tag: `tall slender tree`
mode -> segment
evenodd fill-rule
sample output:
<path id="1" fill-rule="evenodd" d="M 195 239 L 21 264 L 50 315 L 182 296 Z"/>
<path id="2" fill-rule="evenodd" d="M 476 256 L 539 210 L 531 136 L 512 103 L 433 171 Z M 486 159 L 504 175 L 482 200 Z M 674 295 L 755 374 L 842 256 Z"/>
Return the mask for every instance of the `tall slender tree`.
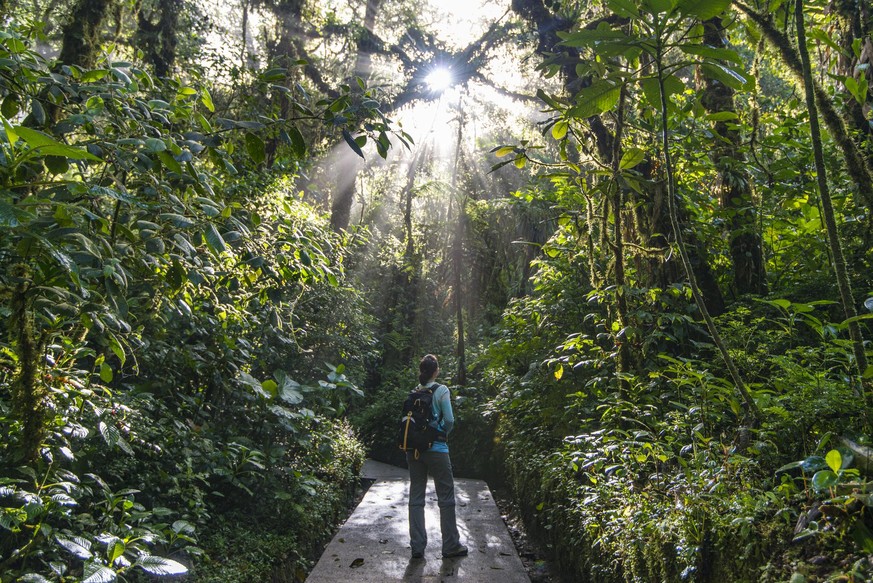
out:
<path id="1" fill-rule="evenodd" d="M 805 94 L 815 161 L 817 183 L 826 231 L 844 314 L 849 321 L 849 330 L 857 369 L 859 377 L 863 378 L 867 368 L 867 364 L 863 338 L 856 318 L 857 314 L 846 264 L 839 235 L 827 178 L 827 168 L 825 164 L 812 72 L 806 39 L 802 0 L 795 0 L 795 15 L 797 34 L 798 51 L 801 60 Z M 865 390 L 865 398 L 869 407 L 871 395 L 867 395 Z"/>

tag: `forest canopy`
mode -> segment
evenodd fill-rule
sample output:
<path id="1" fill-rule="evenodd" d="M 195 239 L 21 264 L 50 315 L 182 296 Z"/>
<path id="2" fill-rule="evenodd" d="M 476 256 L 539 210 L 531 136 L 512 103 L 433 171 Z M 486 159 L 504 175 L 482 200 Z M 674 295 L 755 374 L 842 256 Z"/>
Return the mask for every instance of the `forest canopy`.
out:
<path id="1" fill-rule="evenodd" d="M 523 0 L 413 3 L 406 0 L 230 0 L 0 0 L 0 511 L 0 581 L 135 581 L 186 573 L 195 581 L 302 581 L 354 497 L 364 457 L 402 464 L 392 425 L 423 353 L 438 354 L 459 417 L 451 451 L 457 471 L 502 487 L 533 539 L 549 552 L 556 576 L 568 581 L 863 581 L 872 579 L 873 335 L 873 5 L 867 0 Z"/>

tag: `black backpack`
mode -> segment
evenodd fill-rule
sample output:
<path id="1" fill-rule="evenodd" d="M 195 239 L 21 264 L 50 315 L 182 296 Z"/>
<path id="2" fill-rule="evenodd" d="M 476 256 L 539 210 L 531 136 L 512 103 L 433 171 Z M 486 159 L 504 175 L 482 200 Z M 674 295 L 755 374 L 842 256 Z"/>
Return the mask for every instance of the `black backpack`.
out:
<path id="1" fill-rule="evenodd" d="M 434 387 L 417 389 L 410 392 L 403 404 L 402 417 L 400 421 L 397 443 L 400 449 L 407 452 L 414 451 L 415 459 L 419 458 L 420 452 L 429 450 L 435 441 L 447 441 L 444 433 L 437 430 L 432 424 L 434 420 L 433 409 L 433 399 L 434 389 L 440 386 L 435 384 Z"/>

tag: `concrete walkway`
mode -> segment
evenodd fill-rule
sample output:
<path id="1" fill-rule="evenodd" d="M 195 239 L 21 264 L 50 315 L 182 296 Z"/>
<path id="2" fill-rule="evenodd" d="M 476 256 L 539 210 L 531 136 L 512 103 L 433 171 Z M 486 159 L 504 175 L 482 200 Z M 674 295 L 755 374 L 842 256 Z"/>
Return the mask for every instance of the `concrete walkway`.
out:
<path id="1" fill-rule="evenodd" d="M 429 542 L 424 559 L 411 560 L 409 547 L 407 514 L 408 472 L 404 469 L 368 460 L 362 471 L 362 477 L 376 480 L 354 512 L 326 548 L 321 558 L 307 579 L 307 583 L 378 583 L 399 582 L 434 583 L 531 583 L 485 482 L 479 480 L 455 479 L 458 524 L 462 541 L 470 550 L 468 557 L 445 559 L 441 558 L 438 508 L 432 480 L 428 483 L 426 514 Z"/>

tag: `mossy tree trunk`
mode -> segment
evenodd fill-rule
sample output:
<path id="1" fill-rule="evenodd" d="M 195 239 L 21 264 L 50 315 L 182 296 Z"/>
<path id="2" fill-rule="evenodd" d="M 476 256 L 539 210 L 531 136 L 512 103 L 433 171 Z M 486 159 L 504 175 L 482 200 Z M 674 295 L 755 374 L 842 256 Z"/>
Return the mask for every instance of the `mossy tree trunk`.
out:
<path id="1" fill-rule="evenodd" d="M 849 332 L 859 377 L 863 377 L 867 367 L 866 357 L 862 336 L 858 322 L 854 319 L 857 315 L 846 264 L 838 231 L 833 204 L 831 199 L 823 150 L 810 61 L 806 43 L 805 26 L 802 0 L 795 0 L 795 14 L 797 33 L 798 49 L 801 61 L 807 107 L 809 111 L 810 127 L 816 170 L 816 176 L 824 222 L 844 314 L 849 321 Z M 865 395 L 869 405 L 869 396 Z"/>
<path id="2" fill-rule="evenodd" d="M 63 30 L 62 45 L 58 59 L 60 63 L 88 68 L 94 65 L 99 45 L 102 28 L 113 0 L 79 0 L 72 9 L 70 18 Z"/>
<path id="3" fill-rule="evenodd" d="M 744 168 L 745 158 L 742 152 L 742 137 L 732 120 L 715 122 L 714 132 L 722 139 L 715 140 L 711 155 L 720 175 L 720 205 L 728 214 L 728 227 L 730 234 L 730 248 L 733 270 L 733 288 L 738 295 L 751 294 L 766 294 L 767 288 L 761 238 L 757 226 L 757 213 L 752 197 L 750 177 Z M 735 112 L 734 89 L 711 77 L 706 77 L 702 103 L 709 113 Z M 716 48 L 726 48 L 725 33 L 720 16 L 704 22 L 704 44 Z"/>
<path id="4" fill-rule="evenodd" d="M 177 0 L 159 0 L 153 11 L 148 11 L 141 9 L 137 15 L 138 28 L 135 37 L 136 46 L 143 50 L 146 61 L 152 64 L 158 77 L 165 77 L 171 74 L 176 57 L 177 32 L 181 3 Z"/>
<path id="5" fill-rule="evenodd" d="M 28 292 L 32 283 L 29 269 L 23 264 L 11 266 L 10 275 L 19 282 L 13 290 L 10 298 L 11 326 L 11 344 L 18 360 L 18 369 L 13 381 L 11 399 L 14 416 L 18 419 L 22 426 L 21 437 L 18 450 L 21 461 L 29 463 L 37 459 L 45 431 L 46 401 L 47 395 L 39 377 L 39 350 L 31 312 L 28 308 Z"/>

